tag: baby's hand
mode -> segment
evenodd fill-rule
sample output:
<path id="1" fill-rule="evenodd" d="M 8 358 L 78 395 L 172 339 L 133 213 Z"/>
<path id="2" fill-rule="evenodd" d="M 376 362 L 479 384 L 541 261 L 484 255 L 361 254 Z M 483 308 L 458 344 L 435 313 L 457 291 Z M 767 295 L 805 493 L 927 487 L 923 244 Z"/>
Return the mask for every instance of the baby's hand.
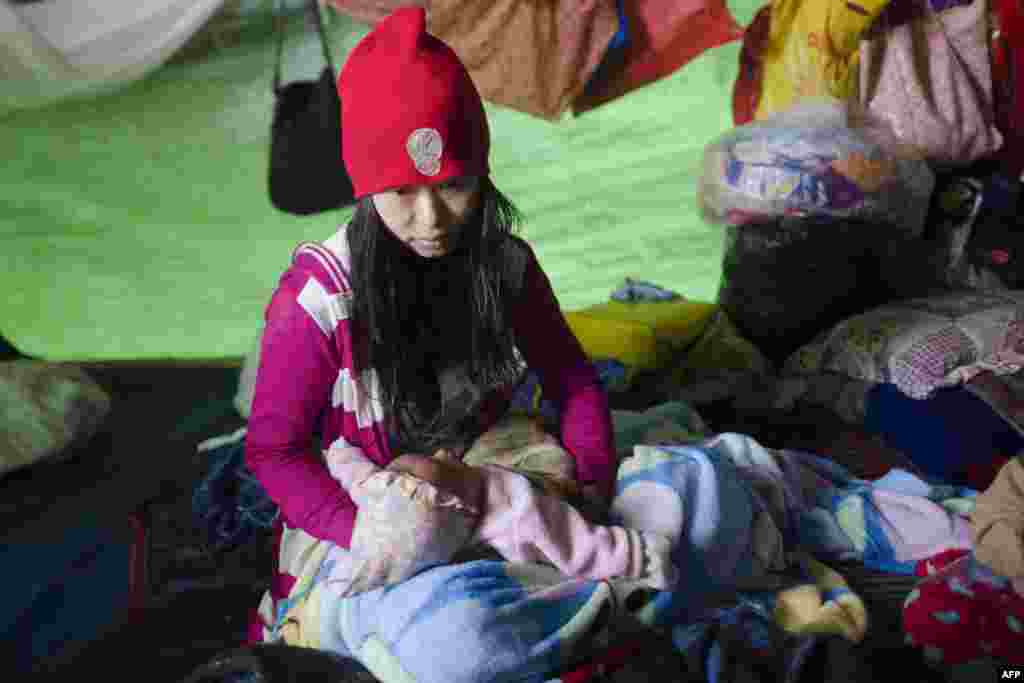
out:
<path id="1" fill-rule="evenodd" d="M 433 458 L 450 463 L 461 463 L 461 460 L 456 453 L 448 449 L 439 449 L 434 453 Z"/>
<path id="2" fill-rule="evenodd" d="M 327 466 L 332 476 L 351 494 L 354 487 L 380 470 L 381 469 L 366 456 L 359 447 L 345 445 L 332 445 L 324 454 Z"/>

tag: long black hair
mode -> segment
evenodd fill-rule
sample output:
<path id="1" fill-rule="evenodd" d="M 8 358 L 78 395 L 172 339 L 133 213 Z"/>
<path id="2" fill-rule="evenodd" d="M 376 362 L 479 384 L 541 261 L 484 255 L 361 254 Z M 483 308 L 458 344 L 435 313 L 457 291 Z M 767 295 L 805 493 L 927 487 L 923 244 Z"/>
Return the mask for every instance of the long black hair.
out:
<path id="1" fill-rule="evenodd" d="M 388 415 L 396 418 L 397 437 L 402 448 L 434 449 L 458 440 L 465 421 L 456 422 L 441 413 L 436 375 L 442 368 L 461 363 L 470 381 L 482 392 L 515 380 L 519 370 L 508 313 L 507 280 L 504 267 L 509 238 L 522 223 L 522 213 L 485 177 L 480 178 L 478 204 L 460 228 L 457 245 L 451 254 L 435 259 L 421 259 L 393 235 L 378 214 L 370 196 L 360 199 L 347 230 L 351 261 L 353 352 L 358 368 L 374 368 L 380 380 L 377 397 Z"/>

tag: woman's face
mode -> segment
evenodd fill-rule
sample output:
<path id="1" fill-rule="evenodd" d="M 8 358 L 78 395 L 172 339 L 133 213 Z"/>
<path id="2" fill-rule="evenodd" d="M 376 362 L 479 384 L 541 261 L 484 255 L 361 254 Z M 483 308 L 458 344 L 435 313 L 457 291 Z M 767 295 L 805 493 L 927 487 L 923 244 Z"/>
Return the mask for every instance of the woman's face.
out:
<path id="1" fill-rule="evenodd" d="M 374 194 L 372 198 L 377 212 L 392 234 L 422 258 L 435 258 L 447 255 L 456 248 L 462 226 L 476 208 L 479 200 L 479 176 L 468 176 L 450 180 L 444 183 L 435 185 L 423 184 L 403 187 Z"/>

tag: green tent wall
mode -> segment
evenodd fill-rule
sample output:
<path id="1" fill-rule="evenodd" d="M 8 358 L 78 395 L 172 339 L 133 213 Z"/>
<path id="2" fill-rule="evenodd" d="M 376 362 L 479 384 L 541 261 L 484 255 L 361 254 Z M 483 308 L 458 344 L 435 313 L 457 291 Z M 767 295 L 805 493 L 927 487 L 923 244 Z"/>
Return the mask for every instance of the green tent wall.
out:
<path id="1" fill-rule="evenodd" d="M 183 359 L 230 357 L 245 354 L 257 337 L 264 307 L 296 243 L 326 237 L 347 220 L 347 210 L 303 219 L 281 214 L 270 205 L 266 190 L 268 134 L 273 102 L 269 87 L 275 42 L 266 20 L 253 22 L 235 43 L 212 50 L 202 61 L 173 61 L 110 95 L 67 99 L 45 107 L 0 113 L 0 265 L 5 293 L 0 299 L 0 333 L 25 354 L 54 360 Z M 714 300 L 720 271 L 721 232 L 700 219 L 694 190 L 704 145 L 731 126 L 730 96 L 737 70 L 738 42 L 709 51 L 673 75 L 585 115 L 554 124 L 488 105 L 492 134 L 492 165 L 495 182 L 524 210 L 527 220 L 522 233 L 534 246 L 566 310 L 604 301 L 626 276 L 650 280 L 697 300 Z M 316 33 L 298 20 L 291 22 L 285 53 L 285 79 L 312 78 L 322 67 Z M 328 27 L 338 64 L 368 28 L 335 13 Z M 739 23 L 747 24 L 761 2 L 736 0 L 729 5 Z"/>

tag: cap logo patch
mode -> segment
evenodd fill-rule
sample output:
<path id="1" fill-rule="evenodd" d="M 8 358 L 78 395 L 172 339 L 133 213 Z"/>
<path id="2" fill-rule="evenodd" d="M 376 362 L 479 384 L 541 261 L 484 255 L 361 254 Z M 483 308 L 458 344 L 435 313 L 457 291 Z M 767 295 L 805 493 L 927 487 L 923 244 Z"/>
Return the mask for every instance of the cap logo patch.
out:
<path id="1" fill-rule="evenodd" d="M 423 175 L 432 176 L 436 175 L 440 172 L 443 143 L 440 133 L 434 128 L 420 128 L 412 132 L 407 141 L 407 151 L 417 170 Z"/>

